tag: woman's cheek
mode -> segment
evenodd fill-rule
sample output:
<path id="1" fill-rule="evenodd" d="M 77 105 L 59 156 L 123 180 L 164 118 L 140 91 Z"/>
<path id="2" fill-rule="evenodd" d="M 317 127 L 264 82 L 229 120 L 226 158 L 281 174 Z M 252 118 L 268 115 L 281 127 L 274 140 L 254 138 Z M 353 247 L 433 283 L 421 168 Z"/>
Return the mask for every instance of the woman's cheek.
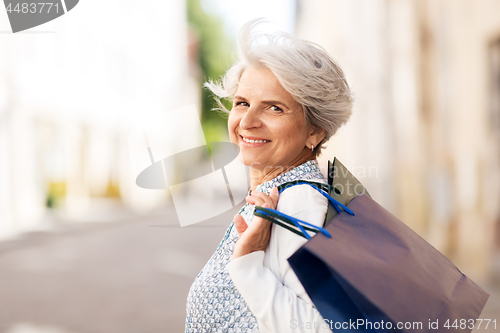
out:
<path id="1" fill-rule="evenodd" d="M 234 123 L 234 119 L 231 118 L 231 116 L 230 114 L 228 121 L 228 131 L 230 138 L 231 142 L 237 144 L 238 141 L 235 133 L 236 127 Z"/>

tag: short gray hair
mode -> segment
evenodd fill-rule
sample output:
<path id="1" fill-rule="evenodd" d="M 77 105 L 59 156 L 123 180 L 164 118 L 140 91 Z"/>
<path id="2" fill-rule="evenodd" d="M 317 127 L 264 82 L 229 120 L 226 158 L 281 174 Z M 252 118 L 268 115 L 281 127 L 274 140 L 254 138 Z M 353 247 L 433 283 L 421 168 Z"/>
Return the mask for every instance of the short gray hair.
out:
<path id="1" fill-rule="evenodd" d="M 264 67 L 269 69 L 276 77 L 285 90 L 289 92 L 296 101 L 302 105 L 306 122 L 309 127 L 318 128 L 325 131 L 325 137 L 314 149 L 315 156 L 320 155 L 325 143 L 333 136 L 340 127 L 348 121 L 352 113 L 353 98 L 349 86 L 341 69 L 321 46 L 312 42 L 301 39 L 285 32 L 277 32 L 272 34 L 252 32 L 253 28 L 264 20 L 255 19 L 244 24 L 239 33 L 238 39 L 239 53 L 239 61 L 232 66 L 222 78 L 221 83 L 214 83 L 211 79 L 203 85 L 214 93 L 214 97 L 222 112 L 227 114 L 231 112 L 221 103 L 220 98 L 232 99 L 236 93 L 240 77 L 247 67 Z M 261 39 L 268 40 L 265 44 L 257 44 Z"/>

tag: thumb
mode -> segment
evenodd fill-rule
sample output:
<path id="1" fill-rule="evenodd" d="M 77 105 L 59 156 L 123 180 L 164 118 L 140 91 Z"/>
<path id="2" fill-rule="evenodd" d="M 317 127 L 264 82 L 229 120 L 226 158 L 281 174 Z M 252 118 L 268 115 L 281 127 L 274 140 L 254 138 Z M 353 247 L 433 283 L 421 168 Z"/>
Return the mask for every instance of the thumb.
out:
<path id="1" fill-rule="evenodd" d="M 270 197 L 272 202 L 274 206 L 275 207 L 276 207 L 279 200 L 279 191 L 277 187 L 273 187 L 273 188 L 270 192 Z"/>
<path id="2" fill-rule="evenodd" d="M 248 227 L 248 226 L 244 219 L 240 214 L 236 214 L 234 217 L 234 225 L 238 234 L 239 237 L 241 237 L 241 235 Z"/>

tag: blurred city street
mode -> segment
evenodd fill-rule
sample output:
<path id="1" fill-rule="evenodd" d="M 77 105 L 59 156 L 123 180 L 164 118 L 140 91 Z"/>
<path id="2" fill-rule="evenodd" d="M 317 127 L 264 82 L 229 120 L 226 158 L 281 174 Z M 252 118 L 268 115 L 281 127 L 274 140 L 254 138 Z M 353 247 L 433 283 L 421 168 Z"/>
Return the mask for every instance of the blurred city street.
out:
<path id="1" fill-rule="evenodd" d="M 143 217 L 135 217 L 118 221 L 69 224 L 58 226 L 52 231 L 25 234 L 19 239 L 0 242 L 0 333 L 133 333 L 182 332 L 184 328 L 186 298 L 191 283 L 216 248 L 238 208 L 213 219 L 188 227 L 180 228 L 173 208 Z"/>
<path id="2" fill-rule="evenodd" d="M 246 195 L 249 174 L 231 172 L 230 164 L 219 163 L 220 146 L 229 145 L 228 114 L 218 109 L 221 103 L 229 110 L 234 103 L 232 93 L 222 93 L 226 98 L 214 100 L 219 94 L 210 89 L 238 60 L 237 36 L 243 24 L 257 18 L 268 18 L 262 33 L 286 32 L 321 46 L 341 68 L 355 101 L 350 120 L 326 143 L 318 160 L 325 176 L 329 160 L 339 159 L 379 203 L 453 261 L 463 272 L 492 295 L 480 318 L 493 320 L 486 331 L 500 331 L 500 15 L 500 0 L 457 1 L 443 0 L 374 1 L 370 0 L 256 0 L 252 1 L 212 0 L 148 1 L 144 2 L 84 0 L 71 9 L 70 13 L 24 31 L 14 32 L 9 15 L 19 9 L 0 11 L 0 333 L 133 333 L 184 332 L 186 298 L 192 282 L 215 250 L 232 219 L 243 203 L 209 220 L 181 229 L 180 222 L 206 216 L 209 209 L 232 207 L 239 194 Z M 272 132 L 274 128 L 262 122 L 265 126 L 256 132 Z M 203 195 L 213 200 L 202 206 Z"/>
<path id="3" fill-rule="evenodd" d="M 0 242 L 0 333 L 137 333 L 182 332 L 184 327 L 186 297 L 191 283 L 216 248 L 238 208 L 210 220 L 184 228 L 179 227 L 174 208 L 170 207 L 141 217 L 132 215 L 115 221 L 65 224 L 57 226 L 51 231 L 24 234 L 21 238 Z M 480 318 L 497 319 L 500 326 L 500 287 L 485 286 L 492 295 Z M 489 331 L 496 331 L 491 325 Z"/>

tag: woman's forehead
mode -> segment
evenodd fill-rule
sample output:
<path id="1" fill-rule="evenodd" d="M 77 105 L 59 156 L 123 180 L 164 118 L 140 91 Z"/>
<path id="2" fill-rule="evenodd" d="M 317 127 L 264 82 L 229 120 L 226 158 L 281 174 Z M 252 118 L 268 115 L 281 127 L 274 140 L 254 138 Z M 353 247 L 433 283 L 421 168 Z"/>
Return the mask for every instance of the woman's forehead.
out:
<path id="1" fill-rule="evenodd" d="M 235 96 L 239 96 L 245 98 L 258 97 L 267 100 L 280 100 L 284 102 L 293 103 L 295 101 L 289 92 L 284 89 L 274 74 L 268 68 L 256 68 L 250 67 L 243 72 L 240 78 L 237 90 Z"/>

